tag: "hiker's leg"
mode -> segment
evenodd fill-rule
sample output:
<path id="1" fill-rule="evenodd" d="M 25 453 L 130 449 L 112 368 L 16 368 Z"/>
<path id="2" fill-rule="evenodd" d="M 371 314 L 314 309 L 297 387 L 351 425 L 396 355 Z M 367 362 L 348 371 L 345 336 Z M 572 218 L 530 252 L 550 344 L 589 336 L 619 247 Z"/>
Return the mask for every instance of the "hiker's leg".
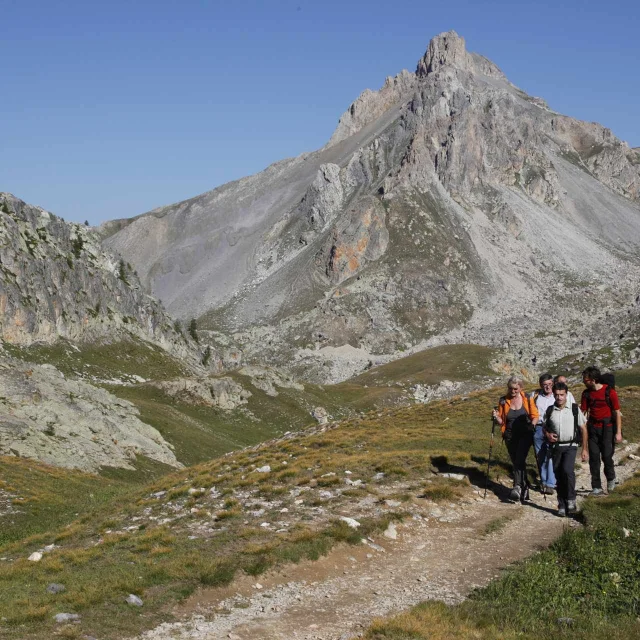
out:
<path id="1" fill-rule="evenodd" d="M 524 431 L 518 434 L 514 467 L 514 478 L 518 478 L 515 484 L 523 488 L 527 486 L 526 469 L 526 460 L 530 449 L 532 445 L 532 438 L 530 432 Z"/>
<path id="2" fill-rule="evenodd" d="M 589 462 L 591 477 L 591 481 L 592 489 L 601 489 L 601 481 L 600 472 L 601 460 L 600 441 L 601 437 L 599 432 L 603 430 L 589 426 L 588 429 L 588 440 Z"/>
<path id="3" fill-rule="evenodd" d="M 533 440 L 534 448 L 536 455 L 538 455 L 545 440 L 542 425 L 537 425 L 534 432 L 533 436 Z"/>
<path id="4" fill-rule="evenodd" d="M 577 451 L 577 447 L 568 447 L 563 456 L 561 474 L 563 477 L 565 486 L 562 490 L 566 490 L 565 496 L 568 501 L 576 502 L 576 487 L 575 464 Z"/>
<path id="5" fill-rule="evenodd" d="M 603 427 L 602 442 L 602 456 L 604 464 L 604 471 L 607 481 L 611 481 L 615 480 L 615 470 L 613 458 L 615 445 L 614 442 L 614 429 L 610 427 Z"/>
<path id="6" fill-rule="evenodd" d="M 542 486 L 555 487 L 555 478 L 553 470 L 553 464 L 548 452 L 548 444 L 544 435 L 543 430 L 541 425 L 536 426 L 533 436 L 533 444 L 537 462 L 537 466 L 540 471 L 540 480 Z"/>
<path id="7" fill-rule="evenodd" d="M 555 488 L 557 481 L 552 458 L 550 451 L 549 443 L 545 440 L 541 447 L 539 454 L 539 464 L 541 471 L 541 480 L 546 487 Z"/>
<path id="8" fill-rule="evenodd" d="M 512 436 L 510 440 L 506 442 L 507 451 L 508 451 L 512 466 L 513 486 L 519 486 L 516 483 L 516 460 L 517 440 L 512 433 Z"/>
<path id="9" fill-rule="evenodd" d="M 567 509 L 566 499 L 566 495 L 563 490 L 562 475 L 563 477 L 562 468 L 562 463 L 564 458 L 562 449 L 555 446 L 552 459 L 553 466 L 555 473 L 555 477 L 557 481 L 556 488 L 557 492 L 558 506 L 559 509 Z"/>

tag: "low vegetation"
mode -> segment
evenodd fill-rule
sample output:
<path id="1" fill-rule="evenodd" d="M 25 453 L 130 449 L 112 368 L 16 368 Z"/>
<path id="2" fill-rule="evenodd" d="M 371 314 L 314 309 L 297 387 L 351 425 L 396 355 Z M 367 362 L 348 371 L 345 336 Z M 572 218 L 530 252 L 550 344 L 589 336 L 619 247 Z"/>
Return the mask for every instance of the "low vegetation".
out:
<path id="1" fill-rule="evenodd" d="M 188 370 L 160 347 L 136 338 L 132 337 L 127 341 L 84 344 L 76 345 L 62 338 L 52 345 L 37 344 L 27 347 L 21 347 L 5 343 L 3 347 L 9 355 L 38 364 L 52 364 L 68 377 L 81 377 L 89 381 L 121 380 L 132 381 L 142 379 L 167 379 L 188 374 Z"/>
<path id="2" fill-rule="evenodd" d="M 631 640 L 640 637 L 640 574 L 637 567 L 640 554 L 640 473 L 604 499 L 588 499 L 584 509 L 585 529 L 567 531 L 551 548 L 508 570 L 502 578 L 474 593 L 469 600 L 455 607 L 448 607 L 441 603 L 424 603 L 394 618 L 375 622 L 364 636 L 368 640 L 426 640 L 456 638 L 463 640 L 492 640 L 518 638 L 536 640 L 571 637 L 580 640 L 598 640 L 602 638 Z"/>
<path id="3" fill-rule="evenodd" d="M 76 612 L 82 615 L 78 633 L 111 637 L 134 632 L 166 618 L 167 603 L 184 598 L 200 586 L 227 583 L 239 570 L 254 576 L 279 563 L 319 557 L 339 542 L 357 543 L 366 533 L 385 528 L 391 518 L 401 517 L 402 506 L 397 512 L 362 506 L 373 496 L 395 495 L 399 489 L 415 495 L 425 490 L 425 478 L 434 477 L 435 471 L 445 469 L 480 475 L 485 462 L 488 421 L 477 418 L 490 412 L 492 394 L 486 393 L 467 398 L 396 410 L 382 410 L 324 428 L 316 427 L 278 442 L 235 453 L 168 475 L 120 500 L 102 503 L 99 513 L 89 510 L 63 527 L 58 519 L 40 529 L 49 533 L 8 543 L 0 548 L 0 556 L 10 559 L 0 563 L 0 616 L 7 619 L 0 629 L 10 638 L 42 637 L 42 633 L 53 628 L 52 617 L 59 612 Z M 144 617 L 123 601 L 129 593 L 139 594 L 145 600 Z M 49 544 L 59 545 L 38 563 L 27 562 L 27 556 Z M 66 592 L 54 596 L 45 590 L 50 581 L 65 584 Z M 356 531 L 336 517 L 345 513 L 362 523 Z M 51 491 L 64 480 L 51 477 Z"/>
<path id="4" fill-rule="evenodd" d="M 63 527 L 58 516 L 42 515 L 42 529 L 29 539 L 9 540 L 0 548 L 0 577 L 2 632 L 9 638 L 36 638 L 53 631 L 53 616 L 59 612 L 79 612 L 82 622 L 73 628 L 79 633 L 111 638 L 134 633 L 168 618 L 169 604 L 183 599 L 199 587 L 228 584 L 239 571 L 255 576 L 280 563 L 320 557 L 338 542 L 357 543 L 365 534 L 385 528 L 391 519 L 402 517 L 402 505 L 396 511 L 382 508 L 383 498 L 400 494 L 416 497 L 430 491 L 430 498 L 449 500 L 465 490 L 465 482 L 445 481 L 437 471 L 462 473 L 475 482 L 483 483 L 490 423 L 487 419 L 498 389 L 425 405 L 377 411 L 336 424 L 314 428 L 278 441 L 237 452 L 164 476 L 148 486 L 131 490 L 122 500 L 121 485 L 112 487 L 115 500 L 101 499 L 99 512 L 90 508 Z M 640 408 L 640 388 L 621 390 L 625 411 L 634 416 Z M 63 477 L 39 478 L 40 489 L 58 490 L 66 481 Z M 505 452 L 498 445 L 493 477 L 507 473 Z M 38 563 L 28 562 L 27 556 L 49 544 L 58 545 Z M 130 592 L 144 598 L 144 613 L 124 602 Z M 65 592 L 54 596 L 45 590 L 50 582 L 65 584 Z M 345 514 L 358 520 L 361 528 L 353 529 L 337 517 Z M 628 420 L 627 436 L 639 436 L 638 423 Z M 510 590 L 502 586 L 501 597 L 506 598 Z M 597 518 L 587 509 L 587 519 Z"/>

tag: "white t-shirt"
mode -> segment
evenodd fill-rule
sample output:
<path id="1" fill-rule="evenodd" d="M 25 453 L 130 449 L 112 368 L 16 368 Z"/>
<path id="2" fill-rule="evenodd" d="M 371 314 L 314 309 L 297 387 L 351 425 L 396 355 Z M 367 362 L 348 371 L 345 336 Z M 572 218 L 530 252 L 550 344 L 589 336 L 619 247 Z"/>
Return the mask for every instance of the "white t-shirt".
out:
<path id="1" fill-rule="evenodd" d="M 539 414 L 538 425 L 542 425 L 547 408 L 555 403 L 555 399 L 552 393 L 548 396 L 540 392 L 533 392 L 538 394 L 535 400 L 536 406 Z"/>
<path id="2" fill-rule="evenodd" d="M 578 443 L 574 442 L 574 418 L 571 404 L 568 400 L 564 407 L 561 409 L 554 404 L 548 420 L 545 420 L 545 427 L 547 431 L 558 435 L 558 440 L 557 444 L 566 445 L 577 447 Z M 583 426 L 586 422 L 585 416 L 578 407 L 578 426 Z"/>

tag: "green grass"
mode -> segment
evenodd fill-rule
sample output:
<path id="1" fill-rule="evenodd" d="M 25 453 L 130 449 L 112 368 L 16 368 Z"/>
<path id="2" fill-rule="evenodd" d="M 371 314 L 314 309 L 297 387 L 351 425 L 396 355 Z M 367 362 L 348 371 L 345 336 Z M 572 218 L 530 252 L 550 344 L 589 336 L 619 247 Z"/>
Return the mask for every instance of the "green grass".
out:
<path id="1" fill-rule="evenodd" d="M 385 529 L 392 514 L 376 520 L 363 515 L 357 532 L 339 521 L 315 525 L 301 512 L 287 532 L 278 533 L 257 526 L 263 521 L 277 523 L 281 517 L 279 509 L 268 510 L 257 520 L 248 518 L 239 498 L 245 492 L 264 500 L 279 500 L 293 510 L 292 489 L 310 487 L 303 495 L 309 509 L 325 500 L 318 494 L 332 472 L 344 479 L 344 470 L 351 470 L 351 477 L 362 479 L 370 489 L 350 489 L 346 495 L 332 499 L 332 511 L 363 497 L 379 485 L 399 479 L 421 485 L 435 463 L 441 468 L 478 473 L 485 460 L 489 421 L 477 418 L 489 414 L 495 391 L 464 399 L 372 413 L 317 433 L 301 433 L 273 446 L 244 450 L 161 477 L 153 484 L 102 505 L 100 513 L 88 510 L 68 527 L 48 526 L 49 536 L 37 540 L 13 541 L 0 548 L 0 556 L 13 558 L 12 563 L 0 563 L 0 617 L 8 618 L 2 630 L 9 638 L 40 637 L 50 629 L 51 616 L 62 610 L 82 613 L 81 633 L 107 638 L 133 633 L 165 619 L 169 604 L 184 597 L 200 586 L 223 583 L 239 570 L 254 576 L 279 563 L 318 558 L 339 542 L 355 543 L 371 531 Z M 61 547 L 36 564 L 25 561 L 30 552 L 58 537 Z M 148 518 L 172 508 L 169 503 L 182 509 L 187 515 L 169 526 Z M 190 539 L 193 524 L 210 520 L 209 512 L 217 513 L 212 536 Z M 127 593 L 139 593 L 145 602 L 144 618 L 123 603 Z M 51 581 L 64 583 L 68 590 L 54 598 L 43 588 Z M 222 508 L 208 498 L 212 485 L 221 495 Z M 272 473 L 258 474 L 251 469 L 269 464 Z M 190 487 L 203 488 L 203 494 L 190 495 Z M 166 490 L 162 498 L 150 498 L 150 494 Z M 139 522 L 144 528 L 127 529 Z M 374 478 L 384 472 L 382 481 Z"/>
<path id="2" fill-rule="evenodd" d="M 234 450 L 280 436 L 288 431 L 297 431 L 314 423 L 310 413 L 314 407 L 323 406 L 334 419 L 345 419 L 366 411 L 394 406 L 406 403 L 406 393 L 397 383 L 406 387 L 417 383 L 435 384 L 446 378 L 456 381 L 478 379 L 484 375 L 489 375 L 488 363 L 493 354 L 492 350 L 474 345 L 458 345 L 431 349 L 379 367 L 350 381 L 334 385 L 305 384 L 303 391 L 292 388 L 278 388 L 278 397 L 268 396 L 265 392 L 252 386 L 249 378 L 236 372 L 225 373 L 253 393 L 246 405 L 230 412 L 212 407 L 193 406 L 170 397 L 155 387 L 146 384 L 126 386 L 108 385 L 107 390 L 139 407 L 141 420 L 156 428 L 174 446 L 177 458 L 186 465 L 196 464 Z"/>
<path id="3" fill-rule="evenodd" d="M 550 639 L 571 637 L 580 640 L 599 640 L 603 638 L 632 640 L 640 636 L 640 573 L 637 568 L 640 555 L 640 473 L 604 499 L 587 500 L 583 513 L 585 529 L 567 531 L 547 550 L 509 569 L 503 577 L 473 594 L 469 600 L 455 607 L 447 607 L 440 603 L 425 603 L 392 619 L 376 621 L 364 635 L 367 640 L 391 640 L 449 638 L 484 640 L 503 638 Z M 493 530 L 498 521 L 491 521 L 487 527 Z M 632 533 L 625 536 L 624 528 Z"/>
<path id="4" fill-rule="evenodd" d="M 0 459 L 0 489 L 18 497 L 12 503 L 17 512 L 3 516 L 0 531 L 0 549 L 6 545 L 26 538 L 58 529 L 88 512 L 99 510 L 131 490 L 131 485 L 122 479 L 101 477 L 87 473 L 58 468 L 28 460 L 3 455 Z"/>
<path id="5" fill-rule="evenodd" d="M 190 465 L 209 460 L 225 453 L 267 440 L 282 434 L 290 428 L 292 418 L 280 400 L 268 402 L 262 397 L 252 398 L 249 407 L 250 413 L 242 409 L 227 411 L 214 407 L 196 406 L 182 402 L 165 394 L 162 390 L 150 385 L 118 386 L 108 385 L 108 390 L 121 398 L 132 402 L 140 411 L 140 419 L 158 430 L 164 438 L 174 446 L 176 456 L 183 464 Z M 294 405 L 291 412 L 300 414 L 294 428 L 299 428 L 313 420 Z M 270 411 L 257 409 L 257 405 L 264 401 Z M 255 396 L 267 396 L 263 392 L 251 389 Z"/>
<path id="6" fill-rule="evenodd" d="M 500 516 L 493 519 L 488 522 L 482 531 L 482 535 L 487 536 L 500 531 L 513 520 L 514 516 Z"/>
<path id="7" fill-rule="evenodd" d="M 454 499 L 465 483 L 443 482 L 433 475 L 434 468 L 467 474 L 475 483 L 483 479 L 490 429 L 490 411 L 502 390 L 494 389 L 464 397 L 409 407 L 379 409 L 324 428 L 298 433 L 275 444 L 237 451 L 169 474 L 142 459 L 135 472 L 109 470 L 100 478 L 9 458 L 1 476 L 13 493 L 25 501 L 25 513 L 12 522 L 0 545 L 0 556 L 12 559 L 0 564 L 0 619 L 0 635 L 9 638 L 39 638 L 52 633 L 52 615 L 63 610 L 83 615 L 76 633 L 107 637 L 129 636 L 170 617 L 171 605 L 203 586 L 226 585 L 238 571 L 256 575 L 281 563 L 318 558 L 339 542 L 354 543 L 368 532 L 386 528 L 390 515 L 379 519 L 361 518 L 362 527 L 355 531 L 339 521 L 314 524 L 308 512 L 301 509 L 294 525 L 276 534 L 282 504 L 294 510 L 293 494 L 302 487 L 308 509 L 327 503 L 319 491 L 342 486 L 345 469 L 366 484 L 361 488 L 352 488 L 331 500 L 332 511 L 377 491 L 380 486 L 396 480 L 425 489 L 425 478 L 433 478 L 431 498 Z M 275 400 L 256 390 L 246 413 L 234 423 L 229 413 L 177 403 L 147 384 L 114 389 L 137 404 L 145 418 L 174 442 L 178 455 L 190 462 L 228 450 L 308 422 L 308 409 L 319 404 L 353 413 L 357 408 L 388 401 L 393 385 L 386 386 L 380 385 L 305 386 L 305 391 L 283 390 Z M 406 374 L 427 380 L 440 374 L 456 380 L 450 352 L 443 351 L 440 363 L 435 359 L 429 364 L 412 356 Z M 640 388 L 634 387 L 619 391 L 625 417 L 625 436 L 632 440 L 640 437 Z M 259 520 L 252 519 L 241 501 L 247 496 L 279 505 L 267 508 Z M 505 475 L 509 467 L 505 450 L 499 445 L 494 448 L 493 475 Z M 60 546 L 37 564 L 25 560 L 32 551 L 53 541 Z M 482 353 L 474 365 L 461 350 L 457 366 L 482 372 Z M 136 592 L 146 601 L 143 611 L 125 605 L 124 596 Z M 62 582 L 68 589 L 55 597 L 45 592 L 48 582 Z M 191 535 L 200 522 L 210 523 L 210 534 L 193 539 Z M 163 516 L 177 508 L 184 516 L 170 524 L 162 524 Z M 619 510 L 609 508 L 616 517 L 622 518 L 626 498 L 620 497 Z M 254 468 L 270 465 L 271 473 L 254 473 Z M 276 526 L 266 530 L 257 525 L 262 520 Z M 221 497 L 215 500 L 209 496 L 213 486 Z M 403 373 L 390 371 L 386 382 Z M 138 486 L 146 476 L 154 483 Z M 268 416 L 261 422 L 250 414 Z"/>
<path id="8" fill-rule="evenodd" d="M 496 374 L 489 367 L 489 363 L 495 355 L 495 351 L 487 347 L 468 344 L 450 345 L 432 348 L 380 366 L 351 379 L 350 383 L 381 386 L 394 384 L 398 382 L 409 385 L 414 384 L 435 385 L 446 379 L 453 381 L 466 381 L 484 376 L 492 376 Z"/>
<path id="9" fill-rule="evenodd" d="M 640 361 L 630 368 L 618 371 L 615 372 L 616 380 L 616 385 L 619 387 L 632 386 L 640 386 Z"/>
<path id="10" fill-rule="evenodd" d="M 160 347 L 134 337 L 111 343 L 73 344 L 63 338 L 51 345 L 35 344 L 28 347 L 21 347 L 7 343 L 3 345 L 9 355 L 38 364 L 52 364 L 68 377 L 82 377 L 88 379 L 92 376 L 100 380 L 121 379 L 129 379 L 137 376 L 147 379 L 167 379 L 189 374 L 187 369 Z"/>

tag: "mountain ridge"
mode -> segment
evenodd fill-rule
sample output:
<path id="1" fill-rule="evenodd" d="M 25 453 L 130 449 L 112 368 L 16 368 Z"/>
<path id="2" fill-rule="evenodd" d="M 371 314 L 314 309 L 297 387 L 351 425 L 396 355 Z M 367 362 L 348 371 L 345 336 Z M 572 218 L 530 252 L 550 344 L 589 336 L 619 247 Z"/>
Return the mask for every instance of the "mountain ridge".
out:
<path id="1" fill-rule="evenodd" d="M 541 315 L 551 303 L 543 298 L 550 276 L 561 280 L 567 308 L 553 318 L 568 328 L 564 341 L 584 322 L 583 287 L 614 287 L 608 292 L 597 290 L 593 302 L 623 320 L 636 295 L 634 282 L 638 271 L 640 165 L 635 163 L 634 151 L 600 124 L 580 122 L 551 110 L 541 98 L 532 97 L 510 83 L 492 62 L 466 51 L 464 40 L 453 31 L 434 37 L 414 74 L 406 72 L 387 80 L 379 92 L 364 92 L 345 113 L 329 143 L 318 151 L 276 163 L 260 173 L 183 202 L 143 215 L 104 241 L 134 262 L 144 283 L 179 317 L 198 316 L 208 329 L 234 334 L 240 348 L 255 362 L 267 359 L 315 381 L 345 379 L 378 358 L 394 357 L 408 349 L 418 349 L 438 339 L 500 344 L 500 291 L 513 288 L 512 317 L 528 336 L 539 331 L 542 319 L 531 314 L 531 297 L 538 298 Z M 363 358 L 323 375 L 323 347 L 343 348 L 361 349 Z M 600 319 L 598 310 L 584 329 L 592 340 Z M 553 349 L 575 349 L 574 338 L 568 346 L 560 339 Z"/>

